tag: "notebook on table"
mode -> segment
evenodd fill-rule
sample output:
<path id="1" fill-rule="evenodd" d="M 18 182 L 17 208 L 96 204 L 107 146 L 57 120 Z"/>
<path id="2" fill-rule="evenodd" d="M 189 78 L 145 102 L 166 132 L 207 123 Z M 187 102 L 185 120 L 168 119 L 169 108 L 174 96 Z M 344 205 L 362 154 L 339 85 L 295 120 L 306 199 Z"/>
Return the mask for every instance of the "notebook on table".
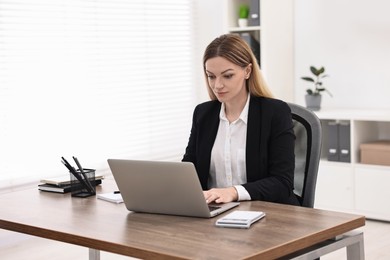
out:
<path id="1" fill-rule="evenodd" d="M 136 212 L 152 213 L 187 216 L 208 218 L 213 217 L 234 207 L 240 204 L 235 202 L 220 204 L 207 204 L 205 200 L 199 180 L 194 165 L 189 162 L 173 162 L 151 161 L 114 159 L 108 159 L 108 163 L 127 209 Z"/>

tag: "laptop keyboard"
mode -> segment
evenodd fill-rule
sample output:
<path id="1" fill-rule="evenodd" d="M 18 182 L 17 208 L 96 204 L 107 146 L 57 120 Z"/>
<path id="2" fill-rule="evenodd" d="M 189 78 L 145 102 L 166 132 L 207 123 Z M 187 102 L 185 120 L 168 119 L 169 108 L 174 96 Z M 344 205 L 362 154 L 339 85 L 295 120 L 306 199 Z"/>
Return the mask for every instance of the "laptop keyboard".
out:
<path id="1" fill-rule="evenodd" d="M 211 212 L 220 208 L 222 207 L 216 206 L 212 206 L 208 205 L 209 209 L 210 213 Z"/>

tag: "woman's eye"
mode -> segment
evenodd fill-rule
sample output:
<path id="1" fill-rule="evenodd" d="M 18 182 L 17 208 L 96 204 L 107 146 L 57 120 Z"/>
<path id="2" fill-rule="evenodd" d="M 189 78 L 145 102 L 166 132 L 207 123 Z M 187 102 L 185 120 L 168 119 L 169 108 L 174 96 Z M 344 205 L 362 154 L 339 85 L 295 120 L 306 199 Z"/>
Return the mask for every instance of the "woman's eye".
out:
<path id="1" fill-rule="evenodd" d="M 215 76 L 213 75 L 209 75 L 207 76 L 210 80 L 215 79 Z"/>
<path id="2" fill-rule="evenodd" d="M 230 79 L 233 77 L 233 74 L 227 74 L 223 76 L 225 77 L 223 78 Z"/>

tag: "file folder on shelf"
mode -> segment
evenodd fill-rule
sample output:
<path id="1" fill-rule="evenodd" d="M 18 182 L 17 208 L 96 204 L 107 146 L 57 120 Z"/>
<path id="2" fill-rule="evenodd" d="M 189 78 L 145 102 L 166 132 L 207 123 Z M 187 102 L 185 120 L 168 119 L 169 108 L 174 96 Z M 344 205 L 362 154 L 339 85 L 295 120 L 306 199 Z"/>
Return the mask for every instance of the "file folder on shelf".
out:
<path id="1" fill-rule="evenodd" d="M 336 121 L 331 121 L 327 123 L 328 133 L 328 160 L 331 161 L 339 161 L 339 139 L 339 129 L 338 122 Z"/>
<path id="2" fill-rule="evenodd" d="M 260 8 L 259 9 L 260 4 L 260 0 L 251 0 L 250 3 L 250 12 L 248 21 L 248 25 L 251 26 L 259 26 L 260 24 L 260 12 L 259 14 Z"/>
<path id="3" fill-rule="evenodd" d="M 350 125 L 349 121 L 340 121 L 339 124 L 339 158 L 340 162 L 351 162 L 350 143 Z"/>
<path id="4" fill-rule="evenodd" d="M 328 137 L 328 148 L 327 152 L 329 161 L 351 162 L 350 139 L 350 121 L 330 121 L 327 123 Z"/>

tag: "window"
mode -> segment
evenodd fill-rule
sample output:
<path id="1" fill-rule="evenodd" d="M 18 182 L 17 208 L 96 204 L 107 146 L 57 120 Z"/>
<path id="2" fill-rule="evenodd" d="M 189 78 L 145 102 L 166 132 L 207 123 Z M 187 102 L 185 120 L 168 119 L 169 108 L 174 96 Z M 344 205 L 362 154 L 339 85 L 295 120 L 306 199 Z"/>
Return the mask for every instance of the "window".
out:
<path id="1" fill-rule="evenodd" d="M 193 74 L 193 18 L 190 0 L 130 0 L 93 1 L 89 0 L 36 0 L 0 1 L 0 189 L 67 173 L 66 169 L 60 162 L 62 155 L 70 161 L 72 155 L 78 157 L 84 168 L 97 168 L 97 173 L 108 174 L 107 158 L 117 158 L 172 160 L 180 160 L 188 140 L 193 107 L 196 101 Z"/>

